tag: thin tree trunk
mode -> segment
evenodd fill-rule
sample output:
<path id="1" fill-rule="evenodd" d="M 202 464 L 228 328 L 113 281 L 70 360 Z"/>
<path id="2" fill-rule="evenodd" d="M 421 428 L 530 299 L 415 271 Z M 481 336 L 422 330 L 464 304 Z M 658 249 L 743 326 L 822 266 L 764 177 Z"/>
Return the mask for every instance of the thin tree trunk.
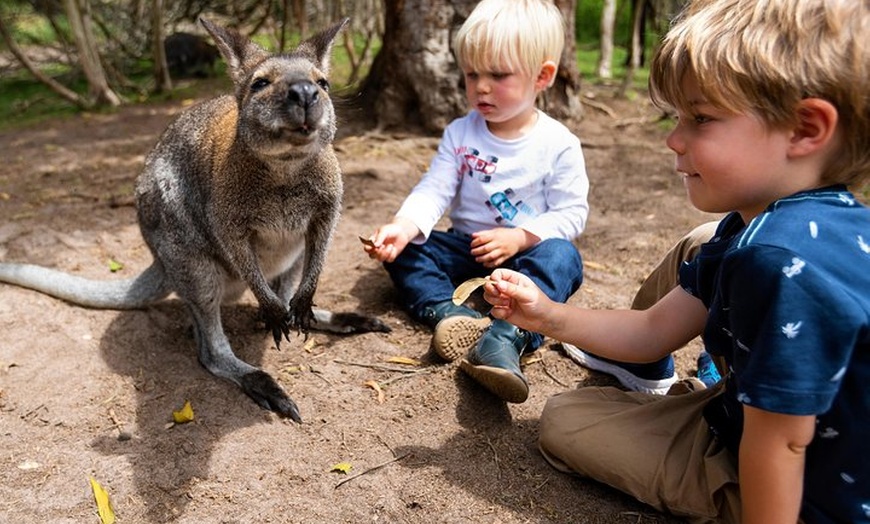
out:
<path id="1" fill-rule="evenodd" d="M 86 0 L 64 0 L 64 5 L 79 55 L 79 60 L 89 86 L 89 95 L 97 105 L 106 105 L 117 106 L 121 104 L 120 98 L 110 87 L 97 50 L 89 17 L 89 7 Z"/>
<path id="2" fill-rule="evenodd" d="M 597 76 L 604 79 L 608 79 L 612 78 L 612 65 L 614 46 L 614 31 L 616 8 L 616 0 L 605 0 L 604 2 L 600 25 L 600 54 L 597 69 Z"/>
<path id="3" fill-rule="evenodd" d="M 164 44 L 165 39 L 163 25 L 163 0 L 152 0 L 152 12 L 151 16 L 152 34 L 152 40 L 154 63 L 155 91 L 159 93 L 171 91 L 173 86 L 168 66 Z"/>
<path id="4" fill-rule="evenodd" d="M 640 66 L 643 53 L 643 44 L 642 39 L 644 19 L 644 5 L 647 0 L 634 0 L 632 9 L 633 17 L 630 55 L 625 74 L 618 96 L 625 97 L 631 87 L 636 71 Z"/>

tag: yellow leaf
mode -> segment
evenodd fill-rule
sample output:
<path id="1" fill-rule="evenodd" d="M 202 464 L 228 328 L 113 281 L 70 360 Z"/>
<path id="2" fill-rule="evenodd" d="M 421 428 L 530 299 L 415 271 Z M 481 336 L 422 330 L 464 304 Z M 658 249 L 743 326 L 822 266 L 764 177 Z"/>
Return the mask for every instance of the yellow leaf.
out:
<path id="1" fill-rule="evenodd" d="M 108 265 L 110 272 L 116 272 L 121 270 L 124 268 L 123 264 L 113 259 L 109 259 L 108 261 Z"/>
<path id="2" fill-rule="evenodd" d="M 385 396 L 383 391 L 380 385 L 377 381 L 373 380 L 369 380 L 364 383 L 364 385 L 371 388 L 377 392 L 378 403 L 383 403 L 385 400 Z"/>
<path id="3" fill-rule="evenodd" d="M 335 472 L 339 472 L 343 474 L 349 473 L 353 466 L 347 462 L 341 462 L 332 466 L 330 471 Z"/>
<path id="4" fill-rule="evenodd" d="M 583 265 L 588 268 L 598 270 L 603 270 L 607 268 L 603 265 L 592 261 L 584 260 Z"/>
<path id="5" fill-rule="evenodd" d="M 108 494 L 96 480 L 91 476 L 90 482 L 94 496 L 98 509 L 98 513 L 101 520 L 102 524 L 113 524 L 115 521 L 115 515 L 110 502 Z"/>
<path id="6" fill-rule="evenodd" d="M 194 420 L 194 413 L 191 405 L 189 401 L 186 401 L 182 409 L 177 411 L 173 411 L 173 421 L 178 424 L 183 423 L 189 422 Z"/>
<path id="7" fill-rule="evenodd" d="M 488 277 L 476 277 L 465 281 L 458 286 L 453 293 L 452 300 L 455 305 L 460 305 L 467 300 L 474 291 L 479 287 L 487 283 L 493 281 Z"/>
<path id="8" fill-rule="evenodd" d="M 387 362 L 399 364 L 403 364 L 415 366 L 420 366 L 421 362 L 418 360 L 406 357 L 398 356 L 393 356 L 386 359 Z"/>

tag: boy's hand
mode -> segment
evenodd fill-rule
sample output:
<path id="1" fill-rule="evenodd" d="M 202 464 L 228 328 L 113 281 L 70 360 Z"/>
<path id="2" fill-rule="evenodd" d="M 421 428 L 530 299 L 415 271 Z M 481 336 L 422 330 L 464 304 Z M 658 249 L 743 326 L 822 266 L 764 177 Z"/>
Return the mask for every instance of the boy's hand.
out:
<path id="1" fill-rule="evenodd" d="M 541 239 L 521 228 L 496 228 L 494 229 L 480 231 L 472 234 L 471 253 L 477 262 L 488 268 L 496 268 L 513 256 L 537 244 Z"/>
<path id="2" fill-rule="evenodd" d="M 382 226 L 369 238 L 372 244 L 364 244 L 363 248 L 370 258 L 375 259 L 381 262 L 393 262 L 399 255 L 413 238 L 420 234 L 419 229 L 411 221 L 397 216 L 392 222 Z"/>
<path id="3" fill-rule="evenodd" d="M 497 269 L 491 275 L 492 282 L 488 283 L 484 286 L 484 299 L 493 306 L 490 313 L 493 317 L 505 320 L 526 330 L 540 332 L 542 326 L 546 321 L 552 301 L 526 276 L 514 271 L 505 269 Z"/>

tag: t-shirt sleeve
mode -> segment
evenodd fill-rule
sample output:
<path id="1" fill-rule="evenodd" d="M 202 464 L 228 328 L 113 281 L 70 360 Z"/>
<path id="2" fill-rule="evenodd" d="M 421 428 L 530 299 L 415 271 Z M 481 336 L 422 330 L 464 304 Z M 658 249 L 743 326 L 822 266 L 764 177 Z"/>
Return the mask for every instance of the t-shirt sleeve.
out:
<path id="1" fill-rule="evenodd" d="M 738 379 L 738 401 L 768 411 L 793 415 L 817 415 L 829 410 L 839 389 L 861 326 L 860 310 L 847 295 L 828 282 L 823 271 L 787 250 L 763 245 L 754 245 L 742 248 L 726 258 L 721 271 L 724 315 L 727 319 L 734 348 L 733 368 Z"/>

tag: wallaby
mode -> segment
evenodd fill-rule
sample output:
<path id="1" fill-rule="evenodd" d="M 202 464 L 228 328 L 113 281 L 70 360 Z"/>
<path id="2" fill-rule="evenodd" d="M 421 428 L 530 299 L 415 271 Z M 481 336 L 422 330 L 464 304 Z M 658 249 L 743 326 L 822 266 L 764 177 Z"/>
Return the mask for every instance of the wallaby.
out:
<path id="1" fill-rule="evenodd" d="M 136 278 L 122 281 L 93 281 L 35 265 L 0 263 L 0 281 L 29 288 L 87 307 L 106 309 L 138 309 L 154 303 L 174 292 L 189 306 L 200 362 L 213 374 L 236 382 L 258 405 L 301 423 L 298 407 L 270 375 L 236 357 L 223 330 L 220 315 L 220 303 L 238 298 L 247 286 L 259 302 L 259 312 L 277 344 L 293 330 L 306 333 L 312 328 L 342 333 L 391 330 L 378 319 L 351 313 L 334 313 L 313 308 L 313 299 L 328 247 L 339 216 L 343 189 L 340 169 L 332 144 L 337 127 L 327 79 L 333 40 L 347 22 L 347 18 L 303 42 L 291 53 L 271 54 L 237 32 L 200 19 L 226 61 L 236 92 L 200 103 L 184 111 L 167 128 L 147 158 L 135 188 L 139 227 L 155 261 Z"/>

